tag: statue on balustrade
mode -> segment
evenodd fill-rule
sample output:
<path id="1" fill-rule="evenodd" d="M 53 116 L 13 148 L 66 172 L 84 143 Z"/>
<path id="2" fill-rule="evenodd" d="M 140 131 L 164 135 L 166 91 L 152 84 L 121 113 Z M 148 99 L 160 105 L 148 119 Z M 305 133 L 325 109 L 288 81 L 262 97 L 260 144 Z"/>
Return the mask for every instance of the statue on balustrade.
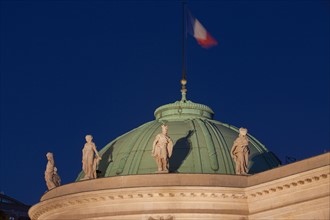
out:
<path id="1" fill-rule="evenodd" d="M 60 178 L 57 172 L 57 168 L 55 167 L 54 156 L 53 158 L 53 153 L 49 152 L 46 155 L 48 161 L 46 166 L 45 175 L 45 179 L 48 190 L 50 190 L 56 187 L 60 186 L 61 179 Z"/>
<path id="2" fill-rule="evenodd" d="M 156 136 L 154 141 L 153 144 L 152 155 L 154 158 L 157 164 L 159 173 L 168 173 L 169 171 L 169 159 L 172 155 L 173 147 L 173 143 L 171 139 L 168 135 L 168 126 L 163 124 L 161 127 L 162 128 L 162 132 Z"/>
<path id="3" fill-rule="evenodd" d="M 249 160 L 248 159 L 250 151 L 248 146 L 249 142 L 247 135 L 247 131 L 249 131 L 245 128 L 240 128 L 239 131 L 239 136 L 234 142 L 231 151 L 231 155 L 235 163 L 235 170 L 236 174 L 241 174 L 246 175 L 248 172 L 248 164 Z"/>
<path id="4" fill-rule="evenodd" d="M 95 143 L 92 141 L 93 139 L 92 135 L 86 135 L 85 140 L 86 138 L 86 142 L 83 148 L 82 153 L 82 168 L 85 175 L 83 179 L 82 177 L 82 180 L 93 179 L 97 178 L 97 174 L 96 173 L 98 165 L 101 159 L 97 151 Z"/>

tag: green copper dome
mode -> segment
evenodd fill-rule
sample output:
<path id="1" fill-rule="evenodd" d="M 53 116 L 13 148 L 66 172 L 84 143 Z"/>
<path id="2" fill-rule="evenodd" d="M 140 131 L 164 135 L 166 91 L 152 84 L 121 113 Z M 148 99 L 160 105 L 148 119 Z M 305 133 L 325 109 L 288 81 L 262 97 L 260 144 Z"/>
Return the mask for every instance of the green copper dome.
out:
<path id="1" fill-rule="evenodd" d="M 233 142 L 238 136 L 239 132 L 237 127 L 222 123 L 213 119 L 214 112 L 208 106 L 183 100 L 170 104 L 164 105 L 156 109 L 154 114 L 156 119 L 146 123 L 128 132 L 117 138 L 108 144 L 99 152 L 102 157 L 99 167 L 99 177 L 108 177 L 120 175 L 131 175 L 155 173 L 158 167 L 151 154 L 152 146 L 155 136 L 161 132 L 161 125 L 165 123 L 168 125 L 168 134 L 173 141 L 174 145 L 172 156 L 169 161 L 170 165 L 170 172 L 183 173 L 204 173 L 235 174 L 234 162 L 231 157 L 230 152 Z M 275 155 L 270 152 L 256 139 L 252 136 L 248 134 L 250 151 L 249 160 L 249 173 L 253 174 L 279 166 L 280 162 Z M 78 181 L 82 176 L 81 172 L 77 179 Z"/>

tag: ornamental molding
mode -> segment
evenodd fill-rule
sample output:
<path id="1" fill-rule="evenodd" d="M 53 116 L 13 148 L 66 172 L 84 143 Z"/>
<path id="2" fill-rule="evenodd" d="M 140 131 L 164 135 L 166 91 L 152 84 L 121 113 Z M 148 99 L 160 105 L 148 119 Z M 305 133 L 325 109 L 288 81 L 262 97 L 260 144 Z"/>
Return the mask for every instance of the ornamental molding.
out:
<path id="1" fill-rule="evenodd" d="M 156 215 L 158 216 L 151 216 L 146 219 L 149 220 L 174 220 L 175 219 L 174 216 L 170 215 L 164 216 L 166 217 L 162 216 Z"/>
<path id="2" fill-rule="evenodd" d="M 236 190 L 236 192 L 228 192 L 228 187 L 226 192 L 218 192 L 225 190 L 221 187 L 211 187 L 208 189 L 202 189 L 198 191 L 196 188 L 189 190 L 195 192 L 187 192 L 190 188 L 183 190 L 174 190 L 168 187 L 168 192 L 133 192 L 134 189 L 129 189 L 126 191 L 121 190 L 120 193 L 112 190 L 106 190 L 108 191 L 101 190 L 96 193 L 87 192 L 87 195 L 83 192 L 72 195 L 69 195 L 47 200 L 40 203 L 30 209 L 30 215 L 33 220 L 39 219 L 39 217 L 46 213 L 55 212 L 59 211 L 61 209 L 73 208 L 80 205 L 110 201 L 112 202 L 116 201 L 118 202 L 126 200 L 144 199 L 147 202 L 155 198 L 165 198 L 163 199 L 174 197 L 184 199 L 182 198 L 201 200 L 225 201 L 229 202 L 234 200 L 244 202 L 248 199 L 254 199 L 280 192 L 283 192 L 309 184 L 325 181 L 329 183 L 328 179 L 330 175 L 330 172 L 314 175 L 308 177 L 298 178 L 294 181 L 288 180 L 277 185 L 269 187 L 260 187 L 259 190 L 249 190 L 248 188 L 245 193 L 243 187 L 241 192 Z M 161 216 L 151 216 L 148 220 L 151 218 L 164 218 Z M 157 191 L 157 187 L 151 190 L 153 191 Z M 253 191 L 253 193 L 248 192 Z M 163 187 L 162 191 L 164 191 Z"/>
<path id="3" fill-rule="evenodd" d="M 320 174 L 318 175 L 314 175 L 310 177 L 306 177 L 298 179 L 294 181 L 290 180 L 285 183 L 280 184 L 276 186 L 268 187 L 259 187 L 262 189 L 256 190 L 258 191 L 252 190 L 255 192 L 251 193 L 248 193 L 248 198 L 254 198 L 271 194 L 282 191 L 286 191 L 293 188 L 297 188 L 301 186 L 313 183 L 319 182 L 328 178 L 330 174 L 329 172 L 327 173 Z M 329 181 L 326 182 L 329 183 Z"/>
<path id="4" fill-rule="evenodd" d="M 130 200 L 143 199 L 145 202 L 149 202 L 153 199 L 157 198 L 164 199 L 173 197 L 178 198 L 185 199 L 191 199 L 191 198 L 203 201 L 203 200 L 224 201 L 239 200 L 243 201 L 247 199 L 246 193 L 242 192 L 203 192 L 201 191 L 197 192 L 193 192 L 179 191 L 171 192 L 172 189 L 168 189 L 169 192 L 164 192 L 160 193 L 156 192 L 152 192 L 148 193 L 144 192 L 131 193 L 130 191 L 121 191 L 121 193 L 115 192 L 103 192 L 99 191 L 96 193 L 88 193 L 88 195 L 82 193 L 78 193 L 72 196 L 64 196 L 57 198 L 47 200 L 40 203 L 30 209 L 30 215 L 32 220 L 39 219 L 43 214 L 53 212 L 57 212 L 61 209 L 67 209 L 73 208 L 81 205 L 94 203 L 110 201 L 114 204 L 113 202 L 115 201 L 119 202 L 132 199 Z M 161 216 L 153 216 L 148 219 L 152 218 L 165 220 L 169 219 Z M 211 191 L 222 191 L 215 188 Z M 174 220 L 173 215 L 169 220 Z M 157 192 L 157 188 L 152 190 Z"/>
<path id="5" fill-rule="evenodd" d="M 142 202 L 148 203 L 156 201 L 158 202 L 179 201 L 189 201 L 217 203 L 222 203 L 228 205 L 235 203 L 248 204 L 250 199 L 253 202 L 263 197 L 267 198 L 272 197 L 276 198 L 278 193 L 280 195 L 287 194 L 289 197 L 291 192 L 296 192 L 301 189 L 304 190 L 309 189 L 313 190 L 318 185 L 325 187 L 329 186 L 330 167 L 326 166 L 321 168 L 315 169 L 285 177 L 267 181 L 268 176 L 250 176 L 256 179 L 251 182 L 256 182 L 256 184 L 244 187 L 228 187 L 219 187 L 215 185 L 209 186 L 166 186 L 138 187 L 115 189 L 102 189 L 93 191 L 88 190 L 70 194 L 65 193 L 78 186 L 73 184 L 70 188 L 65 188 L 64 195 L 44 200 L 30 208 L 29 213 L 31 219 L 34 220 L 51 217 L 54 214 L 61 212 L 70 212 L 70 209 L 74 210 L 88 206 L 116 205 L 120 204 Z M 155 213 L 155 215 L 146 216 L 149 218 L 165 218 L 165 215 Z M 316 193 L 327 193 L 329 196 L 329 191 Z M 147 212 L 153 210 L 144 210 Z"/>

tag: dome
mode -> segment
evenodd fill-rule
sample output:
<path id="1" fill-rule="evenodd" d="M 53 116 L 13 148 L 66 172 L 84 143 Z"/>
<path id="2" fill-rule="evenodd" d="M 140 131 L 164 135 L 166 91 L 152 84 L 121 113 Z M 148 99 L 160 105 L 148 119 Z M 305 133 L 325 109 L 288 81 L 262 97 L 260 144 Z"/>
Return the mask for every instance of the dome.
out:
<path id="1" fill-rule="evenodd" d="M 157 172 L 157 165 L 154 159 L 151 155 L 153 141 L 156 135 L 161 132 L 161 124 L 168 124 L 168 134 L 173 141 L 174 146 L 172 156 L 169 161 L 170 173 L 229 174 L 235 174 L 235 165 L 230 153 L 231 148 L 234 141 L 238 136 L 239 132 L 237 127 L 214 120 L 213 119 L 214 112 L 211 108 L 205 105 L 195 103 L 190 101 L 184 100 L 161 106 L 155 110 L 155 120 L 146 123 L 118 137 L 105 146 L 99 153 L 102 157 L 99 166 L 99 177 L 106 177 L 145 174 L 151 174 Z M 276 156 L 270 152 L 254 137 L 248 133 L 250 154 L 249 157 L 249 175 L 260 172 L 280 166 L 280 162 Z M 82 171 L 78 176 L 77 181 L 83 177 Z"/>

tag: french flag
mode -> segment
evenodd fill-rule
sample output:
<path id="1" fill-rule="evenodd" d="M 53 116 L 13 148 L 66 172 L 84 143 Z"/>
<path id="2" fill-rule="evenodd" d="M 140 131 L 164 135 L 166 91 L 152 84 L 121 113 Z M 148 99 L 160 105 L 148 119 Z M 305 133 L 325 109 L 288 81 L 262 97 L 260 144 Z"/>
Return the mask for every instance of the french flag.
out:
<path id="1" fill-rule="evenodd" d="M 190 33 L 197 41 L 200 46 L 204 48 L 209 48 L 217 45 L 218 43 L 208 32 L 203 26 L 191 13 L 187 8 L 187 27 L 188 33 Z"/>

